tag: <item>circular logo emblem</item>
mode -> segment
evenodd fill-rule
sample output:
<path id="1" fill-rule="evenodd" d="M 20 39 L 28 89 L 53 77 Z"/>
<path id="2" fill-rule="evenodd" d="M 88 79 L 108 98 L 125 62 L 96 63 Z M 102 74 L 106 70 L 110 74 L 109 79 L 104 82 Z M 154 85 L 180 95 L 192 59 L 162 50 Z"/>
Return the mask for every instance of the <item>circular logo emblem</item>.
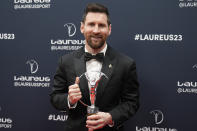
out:
<path id="1" fill-rule="evenodd" d="M 30 70 L 32 74 L 36 73 L 38 70 L 38 63 L 34 60 L 33 59 L 28 61 L 25 63 L 30 65 Z"/>
<path id="2" fill-rule="evenodd" d="M 163 121 L 164 117 L 163 113 L 159 110 L 154 110 L 150 112 L 150 113 L 154 115 L 155 120 L 155 124 L 161 124 Z"/>
<path id="3" fill-rule="evenodd" d="M 72 23 L 67 23 L 63 26 L 67 28 L 68 33 L 69 37 L 71 37 L 75 35 L 76 31 L 76 26 Z"/>

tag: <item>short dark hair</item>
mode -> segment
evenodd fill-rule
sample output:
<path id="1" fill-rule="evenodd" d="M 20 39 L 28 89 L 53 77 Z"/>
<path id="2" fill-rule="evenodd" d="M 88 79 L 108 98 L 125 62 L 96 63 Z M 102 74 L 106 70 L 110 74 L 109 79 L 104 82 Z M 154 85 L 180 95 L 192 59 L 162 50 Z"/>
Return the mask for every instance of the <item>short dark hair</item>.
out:
<path id="1" fill-rule="evenodd" d="M 111 24 L 109 14 L 107 7 L 106 7 L 103 5 L 96 3 L 90 3 L 88 4 L 87 5 L 85 9 L 84 8 L 84 13 L 82 17 L 82 21 L 84 24 L 87 14 L 90 12 L 94 12 L 97 13 L 95 12 L 104 13 L 107 15 L 107 22 L 109 26 Z"/>

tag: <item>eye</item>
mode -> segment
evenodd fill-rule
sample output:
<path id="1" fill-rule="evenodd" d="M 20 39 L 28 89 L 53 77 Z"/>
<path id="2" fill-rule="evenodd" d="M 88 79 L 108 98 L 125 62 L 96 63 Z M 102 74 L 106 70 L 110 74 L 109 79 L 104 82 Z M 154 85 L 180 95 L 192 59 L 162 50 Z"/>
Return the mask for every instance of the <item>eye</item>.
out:
<path id="1" fill-rule="evenodd" d="M 99 27 L 102 28 L 106 27 L 106 25 L 104 24 L 99 24 Z"/>
<path id="2" fill-rule="evenodd" d="M 93 23 L 89 23 L 88 25 L 92 27 L 92 26 L 96 25 Z"/>

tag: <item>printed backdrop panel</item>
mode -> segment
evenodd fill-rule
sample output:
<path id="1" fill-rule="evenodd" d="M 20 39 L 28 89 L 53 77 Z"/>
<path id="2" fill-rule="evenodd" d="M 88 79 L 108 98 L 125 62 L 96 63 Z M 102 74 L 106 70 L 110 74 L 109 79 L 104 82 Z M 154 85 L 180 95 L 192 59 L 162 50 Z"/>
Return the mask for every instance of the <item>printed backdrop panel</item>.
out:
<path id="1" fill-rule="evenodd" d="M 197 119 L 197 105 L 194 103 L 197 98 L 197 63 L 196 59 L 197 53 L 196 36 L 197 32 L 196 27 L 197 20 L 196 16 L 197 4 L 197 0 L 177 0 L 171 1 L 141 0 L 127 0 L 121 1 L 107 0 L 87 0 L 83 1 L 73 0 L 60 0 L 56 1 L 50 0 L 8 0 L 0 2 L 0 10 L 1 14 L 0 27 L 0 58 L 1 62 L 0 75 L 1 80 L 0 95 L 0 130 L 4 131 L 8 130 L 19 131 L 44 131 L 42 130 L 52 131 L 56 130 L 61 131 L 64 127 L 64 123 L 67 119 L 66 112 L 61 112 L 54 109 L 50 104 L 49 97 L 53 83 L 53 78 L 59 57 L 65 54 L 78 49 L 84 46 L 84 38 L 79 29 L 83 10 L 88 2 L 98 2 L 105 5 L 109 8 L 112 25 L 112 33 L 107 42 L 117 50 L 136 60 L 137 66 L 137 70 L 140 83 L 140 96 L 141 106 L 137 114 L 130 119 L 125 123 L 126 131 L 196 131 L 195 126 Z"/>

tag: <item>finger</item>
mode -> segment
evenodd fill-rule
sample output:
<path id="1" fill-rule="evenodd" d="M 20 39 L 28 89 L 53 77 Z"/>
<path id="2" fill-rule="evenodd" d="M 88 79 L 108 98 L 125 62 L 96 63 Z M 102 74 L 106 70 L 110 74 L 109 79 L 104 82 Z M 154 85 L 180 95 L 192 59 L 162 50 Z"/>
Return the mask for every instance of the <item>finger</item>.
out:
<path id="1" fill-rule="evenodd" d="M 72 96 L 81 96 L 82 95 L 81 92 L 69 92 L 69 94 L 67 95 Z"/>
<path id="2" fill-rule="evenodd" d="M 100 119 L 100 116 L 96 114 L 95 114 L 88 116 L 87 119 L 90 120 L 96 120 Z"/>
<path id="3" fill-rule="evenodd" d="M 86 123 L 88 126 L 97 126 L 101 124 L 104 124 L 104 121 L 101 119 L 97 120 L 87 120 Z"/>
<path id="4" fill-rule="evenodd" d="M 79 77 L 76 77 L 75 82 L 75 84 L 79 84 L 80 80 Z"/>
<path id="5" fill-rule="evenodd" d="M 87 125 L 86 126 L 87 128 L 95 130 L 98 129 L 100 129 L 104 127 L 104 124 L 100 124 L 95 126 Z"/>
<path id="6" fill-rule="evenodd" d="M 80 89 L 81 88 L 76 87 L 78 88 L 74 87 L 69 87 L 68 93 L 70 94 L 73 93 L 77 93 L 81 92 Z"/>
<path id="7" fill-rule="evenodd" d="M 81 92 L 79 91 L 70 91 L 67 93 L 71 96 L 72 95 L 81 95 Z"/>
<path id="8" fill-rule="evenodd" d="M 71 97 L 82 97 L 81 93 L 71 93 L 70 92 L 69 97 L 73 98 Z"/>
<path id="9" fill-rule="evenodd" d="M 72 85 L 71 86 L 70 84 L 69 89 L 80 89 L 78 84 L 74 84 Z"/>
<path id="10" fill-rule="evenodd" d="M 93 129 L 91 128 L 89 128 L 88 131 L 93 131 Z"/>
<path id="11" fill-rule="evenodd" d="M 72 87 L 71 89 L 69 89 L 68 93 L 81 93 L 80 89 L 78 88 L 74 89 L 76 88 L 73 89 Z"/>
<path id="12" fill-rule="evenodd" d="M 77 102 L 78 100 L 82 98 L 82 96 L 73 96 L 69 98 L 71 99 L 71 101 Z"/>

